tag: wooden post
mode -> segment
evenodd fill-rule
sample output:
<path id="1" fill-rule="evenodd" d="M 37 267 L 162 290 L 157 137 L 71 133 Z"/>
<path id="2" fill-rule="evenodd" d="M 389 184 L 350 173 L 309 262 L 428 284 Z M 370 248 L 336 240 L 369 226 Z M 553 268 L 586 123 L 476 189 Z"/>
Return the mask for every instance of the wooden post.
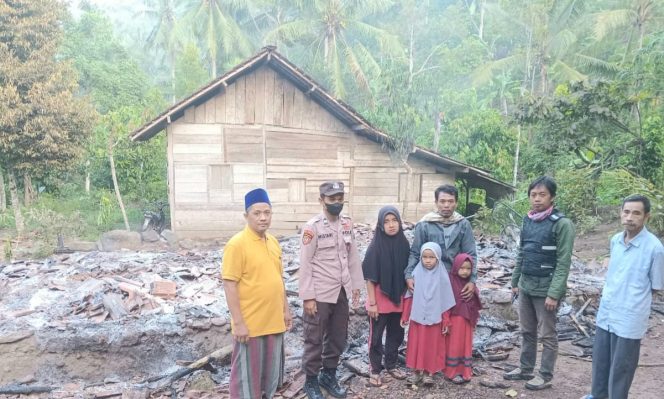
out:
<path id="1" fill-rule="evenodd" d="M 464 216 L 471 216 L 469 215 L 468 214 L 468 209 L 470 193 L 469 181 L 467 180 L 464 181 L 465 189 L 465 197 L 466 195 L 465 204 L 465 209 L 464 213 L 467 214 Z"/>

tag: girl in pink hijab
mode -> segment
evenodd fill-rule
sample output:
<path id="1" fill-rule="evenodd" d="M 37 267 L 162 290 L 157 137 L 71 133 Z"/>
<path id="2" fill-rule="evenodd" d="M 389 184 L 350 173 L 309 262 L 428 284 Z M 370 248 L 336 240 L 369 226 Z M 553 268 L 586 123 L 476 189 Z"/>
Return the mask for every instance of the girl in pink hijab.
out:
<path id="1" fill-rule="evenodd" d="M 471 276 L 473 259 L 469 254 L 461 253 L 455 257 L 450 275 L 450 280 L 455 300 L 455 304 L 450 311 L 448 336 L 447 338 L 446 359 L 444 373 L 446 377 L 455 383 L 460 384 L 470 381 L 472 374 L 472 363 L 473 333 L 479 317 L 479 312 L 482 307 L 479 296 L 479 291 L 476 286 L 474 294 L 469 300 L 463 300 L 461 292 Z"/>

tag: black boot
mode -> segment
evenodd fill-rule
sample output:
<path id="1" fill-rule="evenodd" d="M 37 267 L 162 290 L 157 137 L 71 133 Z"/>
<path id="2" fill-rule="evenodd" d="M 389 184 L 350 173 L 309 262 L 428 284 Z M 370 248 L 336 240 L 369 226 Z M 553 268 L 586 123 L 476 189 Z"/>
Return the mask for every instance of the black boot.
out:
<path id="1" fill-rule="evenodd" d="M 303 389 L 309 399 L 324 399 L 324 397 L 320 389 L 320 388 L 317 376 L 307 376 Z"/>
<path id="2" fill-rule="evenodd" d="M 321 387 L 325 389 L 333 397 L 342 399 L 346 397 L 347 393 L 345 388 L 341 387 L 338 382 L 336 375 L 336 369 L 327 368 L 323 368 L 318 378 L 319 383 Z"/>

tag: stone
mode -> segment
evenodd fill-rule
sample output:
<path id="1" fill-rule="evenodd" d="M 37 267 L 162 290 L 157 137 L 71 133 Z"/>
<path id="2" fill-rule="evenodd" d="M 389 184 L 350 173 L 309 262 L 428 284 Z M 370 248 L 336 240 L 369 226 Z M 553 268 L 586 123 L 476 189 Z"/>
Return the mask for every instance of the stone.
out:
<path id="1" fill-rule="evenodd" d="M 78 252 L 88 252 L 95 251 L 99 250 L 97 242 L 87 241 L 75 240 L 67 243 L 67 247 L 73 251 Z"/>
<path id="2" fill-rule="evenodd" d="M 192 321 L 188 321 L 187 326 L 195 330 L 208 330 L 210 329 L 212 325 L 210 321 L 204 320 L 194 320 Z"/>
<path id="3" fill-rule="evenodd" d="M 215 317 L 217 318 L 212 318 L 210 321 L 214 326 L 221 327 L 227 324 L 227 320 L 225 318 L 221 317 Z"/>
<path id="4" fill-rule="evenodd" d="M 101 247 L 103 251 L 118 251 L 123 249 L 138 250 L 141 248 L 141 236 L 139 233 L 122 230 L 113 230 L 102 234 L 100 239 L 101 243 Z"/>
<path id="5" fill-rule="evenodd" d="M 506 304 L 512 302 L 512 293 L 510 290 L 500 289 L 495 290 L 490 290 L 487 294 L 488 301 L 492 303 L 501 304 Z"/>
<path id="6" fill-rule="evenodd" d="M 518 304 L 502 304 L 490 303 L 486 301 L 483 304 L 483 309 L 481 314 L 489 314 L 495 316 L 495 318 L 499 319 L 505 322 L 512 322 L 516 323 L 518 329 Z"/>
<path id="7" fill-rule="evenodd" d="M 140 233 L 141 234 L 141 238 L 143 242 L 157 242 L 161 239 L 160 238 L 159 234 L 154 230 L 150 229 L 151 230 L 147 230 Z"/>
<path id="8" fill-rule="evenodd" d="M 169 246 L 176 246 L 178 242 L 176 234 L 170 230 L 166 229 L 161 232 L 161 237 L 165 239 L 168 242 Z"/>
<path id="9" fill-rule="evenodd" d="M 178 242 L 179 246 L 183 249 L 190 250 L 195 249 L 197 245 L 196 242 L 190 239 L 183 239 Z"/>
<path id="10" fill-rule="evenodd" d="M 203 371 L 194 375 L 191 379 L 189 383 L 188 390 L 197 390 L 201 391 L 210 392 L 216 391 L 217 384 L 211 379 L 209 371 Z"/>

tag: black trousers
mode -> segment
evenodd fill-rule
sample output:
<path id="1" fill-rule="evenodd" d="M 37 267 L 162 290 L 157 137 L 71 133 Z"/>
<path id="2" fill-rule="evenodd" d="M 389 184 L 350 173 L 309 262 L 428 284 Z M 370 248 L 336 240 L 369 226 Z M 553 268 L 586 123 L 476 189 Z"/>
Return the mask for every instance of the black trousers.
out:
<path id="1" fill-rule="evenodd" d="M 622 338 L 597 326 L 593 349 L 592 376 L 592 386 L 591 393 L 595 399 L 627 399 L 630 387 L 634 377 L 640 354 L 640 339 L 632 339 Z"/>
<path id="2" fill-rule="evenodd" d="M 390 370 L 396 367 L 398 356 L 398 350 L 404 339 L 404 328 L 400 326 L 401 313 L 386 313 L 379 315 L 377 319 L 370 319 L 369 357 L 371 366 L 372 373 L 379 373 L 383 368 L 383 356 L 384 358 L 384 368 Z M 383 335 L 386 330 L 386 334 L 385 345 L 383 345 Z"/>
<path id="3" fill-rule="evenodd" d="M 304 347 L 302 368 L 307 376 L 314 376 L 320 372 L 321 366 L 325 368 L 337 368 L 340 357 L 346 347 L 349 318 L 349 304 L 344 288 L 342 288 L 336 304 L 317 301 L 317 313 L 313 316 L 303 313 L 304 331 Z"/>

